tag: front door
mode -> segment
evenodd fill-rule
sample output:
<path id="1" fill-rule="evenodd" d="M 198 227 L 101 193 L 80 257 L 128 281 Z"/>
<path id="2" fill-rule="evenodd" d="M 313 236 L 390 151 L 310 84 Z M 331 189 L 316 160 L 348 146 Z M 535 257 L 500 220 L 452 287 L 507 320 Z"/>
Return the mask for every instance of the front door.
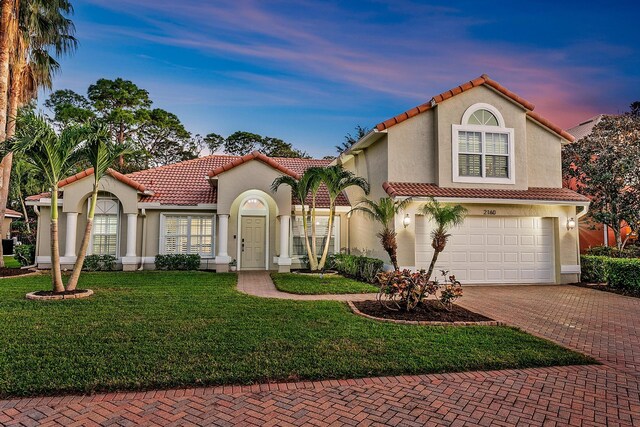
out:
<path id="1" fill-rule="evenodd" d="M 266 218 L 263 216 L 242 216 L 241 223 L 241 269 L 252 270 L 265 269 L 265 232 Z"/>

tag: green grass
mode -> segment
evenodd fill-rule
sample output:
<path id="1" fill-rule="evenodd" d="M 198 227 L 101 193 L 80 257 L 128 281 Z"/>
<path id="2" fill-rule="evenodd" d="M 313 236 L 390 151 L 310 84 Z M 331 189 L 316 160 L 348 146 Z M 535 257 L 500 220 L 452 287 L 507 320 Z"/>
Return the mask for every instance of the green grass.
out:
<path id="1" fill-rule="evenodd" d="M 25 292 L 49 288 L 49 277 L 45 275 L 3 280 L 0 284 L 0 397 L 177 387 L 194 385 L 247 384 L 256 382 L 376 376 L 592 363 L 587 357 L 509 327 L 426 327 L 378 322 L 353 315 L 345 303 L 326 301 L 295 301 L 258 298 L 239 293 L 235 288 L 236 275 L 199 272 L 160 272 L 128 273 L 84 273 L 79 287 L 94 289 L 95 295 L 88 299 L 44 302 L 25 300 Z"/>
<path id="2" fill-rule="evenodd" d="M 379 289 L 367 283 L 358 281 L 338 275 L 324 275 L 323 277 L 290 273 L 273 273 L 271 276 L 277 289 L 281 291 L 296 294 L 306 294 L 310 295 L 331 294 L 375 293 Z"/>
<path id="3" fill-rule="evenodd" d="M 4 261 L 6 269 L 7 268 L 20 268 L 21 266 L 19 262 L 12 256 L 6 255 L 8 256 L 4 256 Z"/>

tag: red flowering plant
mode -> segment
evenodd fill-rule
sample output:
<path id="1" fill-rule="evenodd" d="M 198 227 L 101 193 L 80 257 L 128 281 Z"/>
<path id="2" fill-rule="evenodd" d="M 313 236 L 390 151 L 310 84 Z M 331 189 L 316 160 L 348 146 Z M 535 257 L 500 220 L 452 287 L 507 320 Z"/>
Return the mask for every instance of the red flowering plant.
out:
<path id="1" fill-rule="evenodd" d="M 411 311 L 431 296 L 440 301 L 445 309 L 450 310 L 454 301 L 462 296 L 462 287 L 453 275 L 448 277 L 448 271 L 441 271 L 444 278 L 442 285 L 437 280 L 429 281 L 429 275 L 423 270 L 415 272 L 406 269 L 401 271 L 380 272 L 376 277 L 376 282 L 379 286 L 377 297 L 378 302 L 387 309 L 394 311 L 404 310 Z"/>

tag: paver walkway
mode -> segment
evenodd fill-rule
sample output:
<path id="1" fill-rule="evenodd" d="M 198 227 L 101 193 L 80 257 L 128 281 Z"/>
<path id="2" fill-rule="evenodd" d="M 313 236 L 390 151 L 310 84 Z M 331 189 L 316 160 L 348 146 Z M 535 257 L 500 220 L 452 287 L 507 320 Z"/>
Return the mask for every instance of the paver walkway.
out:
<path id="1" fill-rule="evenodd" d="M 542 425 L 627 426 L 640 425 L 640 377 L 637 373 L 640 323 L 640 300 L 591 290 L 566 286 L 491 287 L 467 287 L 461 304 L 539 335 L 592 355 L 602 361 L 604 365 L 399 377 L 210 388 L 201 388 L 133 393 L 104 394 L 82 397 L 42 398 L 0 401 L 0 425 L 254 425 L 316 425 L 489 426 Z"/>
<path id="2" fill-rule="evenodd" d="M 300 295 L 279 291 L 275 286 L 268 272 L 262 271 L 244 271 L 238 273 L 238 283 L 237 287 L 239 291 L 255 296 L 269 298 L 312 301 L 316 300 L 351 301 L 359 301 L 375 299 L 375 293 L 355 294 L 329 295 Z"/>

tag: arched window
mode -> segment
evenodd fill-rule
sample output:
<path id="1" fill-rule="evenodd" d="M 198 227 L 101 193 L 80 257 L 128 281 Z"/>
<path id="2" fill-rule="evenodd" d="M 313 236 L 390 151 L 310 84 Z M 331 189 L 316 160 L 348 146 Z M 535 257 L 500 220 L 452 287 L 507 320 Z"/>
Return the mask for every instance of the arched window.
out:
<path id="1" fill-rule="evenodd" d="M 119 205 L 118 200 L 106 198 L 100 198 L 97 200 L 92 231 L 92 240 L 90 250 L 93 255 L 110 255 L 117 256 L 118 244 L 119 214 Z"/>
<path id="2" fill-rule="evenodd" d="M 504 120 L 499 111 L 491 105 L 481 103 L 470 106 L 465 112 L 462 118 L 461 125 L 453 125 L 452 143 L 453 182 L 492 183 L 511 184 L 515 183 L 513 129 L 505 127 Z"/>

